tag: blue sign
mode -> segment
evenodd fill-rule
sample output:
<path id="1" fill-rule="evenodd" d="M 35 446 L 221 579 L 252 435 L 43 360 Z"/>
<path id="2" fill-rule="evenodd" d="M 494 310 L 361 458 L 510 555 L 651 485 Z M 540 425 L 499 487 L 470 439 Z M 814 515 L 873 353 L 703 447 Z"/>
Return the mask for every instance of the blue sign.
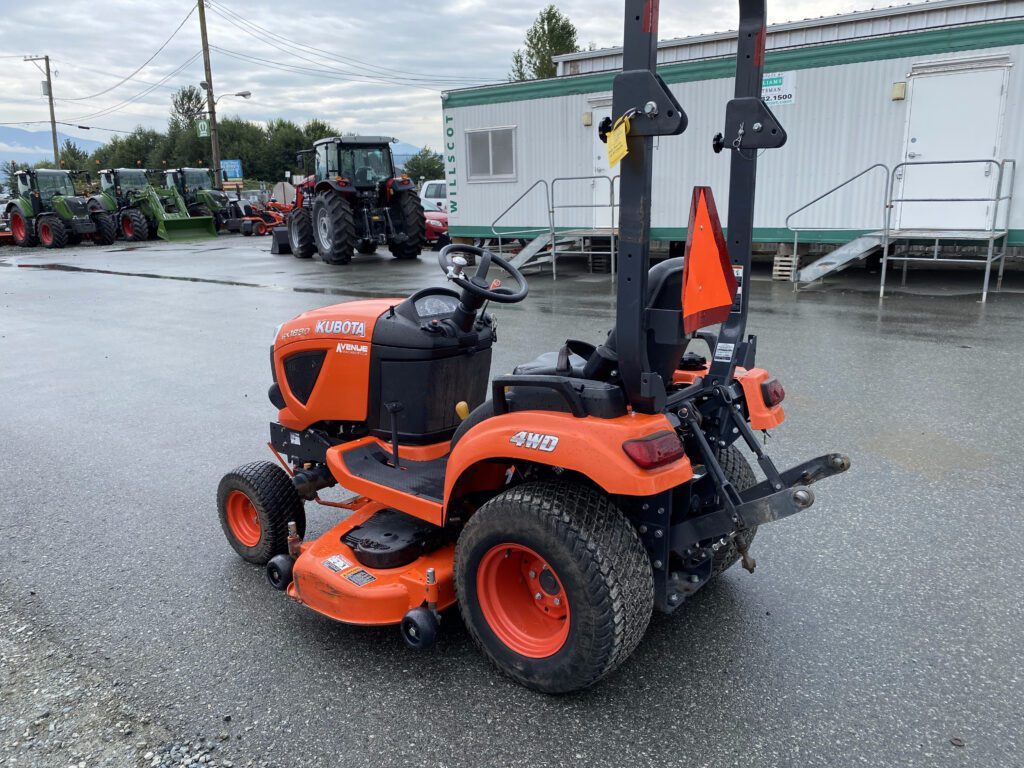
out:
<path id="1" fill-rule="evenodd" d="M 221 164 L 222 174 L 225 181 L 235 179 L 239 180 L 243 179 L 242 168 L 240 159 L 222 159 Z"/>

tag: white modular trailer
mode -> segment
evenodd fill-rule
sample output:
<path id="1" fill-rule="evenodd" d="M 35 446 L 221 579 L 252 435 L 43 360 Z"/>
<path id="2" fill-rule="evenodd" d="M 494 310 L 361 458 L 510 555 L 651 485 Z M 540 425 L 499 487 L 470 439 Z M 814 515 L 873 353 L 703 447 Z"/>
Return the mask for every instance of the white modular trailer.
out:
<path id="1" fill-rule="evenodd" d="M 1024 158 L 1024 0 L 938 0 L 926 3 L 770 26 L 766 39 L 765 97 L 788 132 L 788 144 L 759 158 L 754 240 L 765 242 L 790 242 L 786 216 L 821 193 L 879 162 L 893 171 L 895 197 L 993 197 L 999 168 L 982 165 L 895 169 L 899 163 L 949 159 Z M 605 147 L 597 137 L 597 124 L 610 113 L 612 80 L 621 63 L 621 49 L 560 56 L 557 78 L 449 91 L 442 96 L 446 171 L 450 202 L 450 234 L 454 237 L 489 237 L 494 231 L 523 236 L 547 230 L 552 204 L 556 229 L 608 227 L 617 213 L 607 205 L 617 178 L 608 168 Z M 712 137 L 723 128 L 725 104 L 732 96 L 736 34 L 732 32 L 661 42 L 659 72 L 690 116 L 685 134 L 656 140 L 651 237 L 661 240 L 685 240 L 691 187 L 710 184 L 724 211 L 728 190 L 729 152 L 712 153 Z M 805 228 L 801 242 L 844 242 L 882 226 L 887 171 L 877 168 L 793 218 L 792 225 Z M 984 228 L 990 203 L 905 204 L 894 211 L 893 227 Z M 1007 223 L 1011 245 L 1024 245 L 1024 182 L 1018 173 L 1013 184 L 1016 201 Z M 1003 194 L 1012 186 L 1007 171 Z"/>

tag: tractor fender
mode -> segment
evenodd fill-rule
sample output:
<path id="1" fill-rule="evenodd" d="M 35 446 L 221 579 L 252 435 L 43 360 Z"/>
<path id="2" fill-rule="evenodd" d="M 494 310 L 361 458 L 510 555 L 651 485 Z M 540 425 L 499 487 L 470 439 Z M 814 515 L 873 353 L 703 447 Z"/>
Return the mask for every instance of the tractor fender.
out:
<path id="1" fill-rule="evenodd" d="M 447 464 L 444 496 L 444 509 L 466 490 L 484 490 L 473 476 L 480 465 L 531 463 L 561 468 L 583 474 L 610 495 L 650 496 L 687 482 L 693 478 L 693 470 L 686 455 L 659 468 L 645 470 L 635 465 L 622 448 L 623 443 L 674 429 L 665 415 L 632 413 L 612 419 L 589 417 L 578 418 L 568 413 L 545 411 L 518 411 L 487 418 L 471 428 L 459 439 L 451 453 Z M 466 479 L 458 493 L 452 494 L 462 479 Z M 504 484 L 504 472 L 495 490 Z"/>
<path id="2" fill-rule="evenodd" d="M 30 224 L 35 217 L 35 213 L 30 205 L 26 205 L 23 199 L 19 198 L 15 198 L 8 203 L 5 209 L 6 216 L 9 217 L 13 210 L 17 209 Z"/>
<path id="3" fill-rule="evenodd" d="M 334 191 L 340 193 L 351 193 L 355 191 L 353 185 L 346 180 L 342 181 L 335 179 L 327 179 L 317 182 L 314 190 L 315 194 L 320 194 L 329 191 Z"/>
<path id="4" fill-rule="evenodd" d="M 415 190 L 415 185 L 411 179 L 398 177 L 394 177 L 389 179 L 386 185 L 388 196 L 394 193 L 412 190 Z"/>

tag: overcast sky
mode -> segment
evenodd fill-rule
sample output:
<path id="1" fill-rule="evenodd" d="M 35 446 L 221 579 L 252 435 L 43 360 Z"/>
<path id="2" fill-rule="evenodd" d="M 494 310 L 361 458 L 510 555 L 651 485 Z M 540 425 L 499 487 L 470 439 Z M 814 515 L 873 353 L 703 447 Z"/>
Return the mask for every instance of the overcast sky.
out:
<path id="1" fill-rule="evenodd" d="M 282 116 L 300 122 L 318 116 L 345 130 L 392 135 L 418 145 L 438 146 L 441 89 L 506 79 L 512 53 L 545 1 L 445 0 L 421 2 L 209 0 L 207 22 L 212 52 L 214 83 L 217 95 L 248 89 L 253 95 L 249 101 L 224 97 L 217 112 L 262 121 Z M 163 50 L 131 80 L 117 86 L 159 48 L 195 5 L 191 0 L 144 2 L 137 0 L 0 0 L 4 34 L 0 40 L 0 123 L 48 118 L 36 68 L 20 59 L 23 54 L 49 54 L 54 62 L 57 120 L 127 130 L 139 124 L 159 128 L 165 127 L 170 96 L 175 87 L 203 80 L 202 57 L 183 66 L 201 47 L 197 13 L 193 13 Z M 661 0 L 661 39 L 736 28 L 736 0 Z M 581 45 L 613 46 L 621 44 L 622 0 L 562 0 L 556 4 L 577 25 Z M 773 23 L 873 7 L 871 0 L 769 0 L 769 21 Z M 62 126 L 65 133 L 100 140 L 112 134 Z M 322 49 L 322 53 L 294 47 L 289 40 Z M 22 127 L 37 131 L 48 127 L 44 123 Z"/>

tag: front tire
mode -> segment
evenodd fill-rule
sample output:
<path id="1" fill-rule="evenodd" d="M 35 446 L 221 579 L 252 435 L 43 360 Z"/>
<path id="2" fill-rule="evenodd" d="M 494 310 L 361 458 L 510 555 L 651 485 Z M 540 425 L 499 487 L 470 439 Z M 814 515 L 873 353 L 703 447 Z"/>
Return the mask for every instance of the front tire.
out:
<path id="1" fill-rule="evenodd" d="M 290 249 L 296 258 L 304 259 L 311 258 L 316 251 L 309 211 L 303 208 L 296 208 L 289 215 L 287 221 L 287 230 Z"/>
<path id="2" fill-rule="evenodd" d="M 213 214 L 211 210 L 207 205 L 200 203 L 196 203 L 188 207 L 188 212 L 190 217 L 213 217 Z"/>
<path id="3" fill-rule="evenodd" d="M 68 236 L 67 230 L 62 220 L 55 216 L 41 216 L 38 221 L 38 234 L 40 243 L 47 248 L 63 248 L 67 244 Z"/>
<path id="4" fill-rule="evenodd" d="M 389 249 L 395 258 L 403 260 L 417 258 L 425 246 L 426 240 L 426 229 L 425 216 L 419 196 L 412 190 L 395 193 L 395 201 L 393 205 L 397 220 L 401 223 L 401 231 L 400 236 L 389 240 Z"/>
<path id="5" fill-rule="evenodd" d="M 106 213 L 93 213 L 91 216 L 96 228 L 93 239 L 96 244 L 105 246 L 115 244 L 117 237 L 117 223 L 113 216 Z"/>
<path id="6" fill-rule="evenodd" d="M 259 461 L 241 466 L 224 476 L 218 486 L 217 503 L 221 526 L 229 543 L 245 561 L 265 566 L 273 556 L 287 553 L 288 521 L 295 521 L 300 538 L 304 535 L 306 523 L 303 504 L 288 474 L 278 465 L 268 461 Z"/>
<path id="7" fill-rule="evenodd" d="M 38 239 L 31 222 L 15 207 L 10 213 L 9 222 L 10 229 L 15 242 L 20 247 L 32 247 L 38 244 Z"/>
<path id="8" fill-rule="evenodd" d="M 132 242 L 146 241 L 150 235 L 149 224 L 146 218 L 139 209 L 131 208 L 122 212 L 120 220 L 122 234 L 125 240 Z"/>
<path id="9" fill-rule="evenodd" d="M 352 259 L 354 245 L 356 240 L 354 220 L 351 207 L 346 199 L 339 194 L 332 192 L 323 192 L 315 199 L 313 209 L 313 228 L 315 240 L 320 257 L 326 263 L 333 265 L 341 265 L 349 263 Z"/>
<path id="10" fill-rule="evenodd" d="M 634 528 L 605 495 L 592 487 L 554 480 L 521 484 L 494 497 L 472 516 L 458 540 L 455 559 L 456 588 L 463 618 L 475 642 L 499 669 L 526 687 L 548 693 L 565 693 L 589 687 L 623 663 L 644 636 L 653 608 L 654 594 L 651 564 Z"/>

